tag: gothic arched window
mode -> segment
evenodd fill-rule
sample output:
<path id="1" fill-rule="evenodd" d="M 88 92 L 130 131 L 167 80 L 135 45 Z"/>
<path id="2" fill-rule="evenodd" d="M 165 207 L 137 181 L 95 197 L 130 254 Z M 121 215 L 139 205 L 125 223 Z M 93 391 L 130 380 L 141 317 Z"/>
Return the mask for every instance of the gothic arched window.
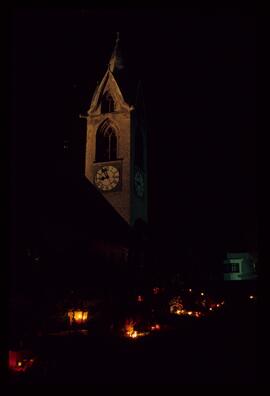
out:
<path id="1" fill-rule="evenodd" d="M 109 113 L 114 111 L 114 102 L 112 97 L 109 92 L 106 92 L 102 98 L 101 103 L 101 113 Z"/>
<path id="2" fill-rule="evenodd" d="M 96 162 L 103 162 L 107 161 L 116 160 L 117 158 L 117 137 L 116 132 L 112 126 L 106 122 L 99 127 L 99 128 L 96 135 Z"/>

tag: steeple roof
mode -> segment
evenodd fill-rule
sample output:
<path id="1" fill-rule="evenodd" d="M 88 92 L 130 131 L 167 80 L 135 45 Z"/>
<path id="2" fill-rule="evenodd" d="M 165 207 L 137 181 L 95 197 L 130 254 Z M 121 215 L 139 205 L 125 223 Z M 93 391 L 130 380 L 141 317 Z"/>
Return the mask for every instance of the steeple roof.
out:
<path id="1" fill-rule="evenodd" d="M 125 101 L 118 85 L 112 73 L 109 68 L 108 68 L 101 82 L 97 87 L 95 91 L 93 96 L 88 114 L 99 114 L 101 110 L 101 102 L 104 95 L 109 92 L 113 98 L 116 105 L 116 111 L 129 111 L 130 109 L 128 105 Z"/>
<path id="2" fill-rule="evenodd" d="M 99 113 L 101 100 L 104 94 L 108 91 L 113 91 L 115 96 L 113 99 L 118 102 L 117 111 L 130 110 L 130 106 L 135 104 L 138 86 L 138 79 L 133 77 L 131 71 L 124 68 L 123 60 L 120 49 L 120 45 L 119 32 L 118 32 L 114 48 L 108 64 L 107 69 L 100 83 L 96 86 L 88 113 L 94 114 Z"/>
<path id="3" fill-rule="evenodd" d="M 119 43 L 120 39 L 119 36 L 119 32 L 117 32 L 117 36 L 115 45 L 109 62 L 108 67 L 108 68 L 110 71 L 112 73 L 118 69 L 119 70 L 123 69 L 124 66 L 123 65 L 122 57 L 120 51 Z"/>

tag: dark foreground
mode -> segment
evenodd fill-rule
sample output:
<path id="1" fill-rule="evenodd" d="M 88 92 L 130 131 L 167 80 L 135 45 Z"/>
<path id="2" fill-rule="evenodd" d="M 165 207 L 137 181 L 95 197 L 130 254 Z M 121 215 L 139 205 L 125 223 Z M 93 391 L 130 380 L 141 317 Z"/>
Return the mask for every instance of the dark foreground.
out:
<path id="1" fill-rule="evenodd" d="M 80 335 L 52 336 L 40 337 L 34 341 L 32 346 L 35 351 L 37 358 L 33 367 L 24 373 L 10 374 L 9 383 L 40 384 L 255 384 L 257 378 L 256 361 L 256 317 L 255 308 L 244 312 L 240 309 L 233 312 L 227 313 L 222 312 L 209 318 L 198 319 L 186 318 L 175 318 L 170 330 L 135 339 L 122 338 L 116 336 Z"/>

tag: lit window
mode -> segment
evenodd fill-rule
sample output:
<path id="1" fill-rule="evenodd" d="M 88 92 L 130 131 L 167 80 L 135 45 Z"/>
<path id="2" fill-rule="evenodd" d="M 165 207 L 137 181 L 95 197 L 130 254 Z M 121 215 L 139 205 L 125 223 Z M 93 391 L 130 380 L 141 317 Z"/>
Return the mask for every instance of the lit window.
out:
<path id="1" fill-rule="evenodd" d="M 225 263 L 224 266 L 224 272 L 227 273 L 238 273 L 240 272 L 239 267 L 239 263 Z"/>

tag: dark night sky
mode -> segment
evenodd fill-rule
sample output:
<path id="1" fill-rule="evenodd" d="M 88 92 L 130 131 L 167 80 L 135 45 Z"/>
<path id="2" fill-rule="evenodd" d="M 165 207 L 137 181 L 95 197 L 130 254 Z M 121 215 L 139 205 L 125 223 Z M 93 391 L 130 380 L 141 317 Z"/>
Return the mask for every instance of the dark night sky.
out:
<path id="1" fill-rule="evenodd" d="M 189 252 L 221 253 L 229 249 L 244 250 L 256 249 L 256 157 L 255 114 L 255 21 L 253 17 L 217 12 L 217 16 L 204 16 L 178 9 L 149 9 L 14 9 L 11 26 L 12 126 L 11 145 L 12 174 L 12 198 L 13 226 L 19 236 L 33 235 L 37 220 L 41 214 L 45 216 L 50 202 L 61 193 L 63 174 L 73 179 L 83 174 L 85 123 L 77 117 L 88 108 L 97 81 L 103 77 L 115 40 L 116 32 L 120 31 L 121 48 L 125 65 L 124 73 L 142 78 L 149 131 L 149 177 L 150 191 L 149 202 L 150 220 L 155 240 L 164 242 L 164 250 L 180 256 Z M 68 164 L 63 149 L 63 139 L 69 139 L 70 149 Z"/>

